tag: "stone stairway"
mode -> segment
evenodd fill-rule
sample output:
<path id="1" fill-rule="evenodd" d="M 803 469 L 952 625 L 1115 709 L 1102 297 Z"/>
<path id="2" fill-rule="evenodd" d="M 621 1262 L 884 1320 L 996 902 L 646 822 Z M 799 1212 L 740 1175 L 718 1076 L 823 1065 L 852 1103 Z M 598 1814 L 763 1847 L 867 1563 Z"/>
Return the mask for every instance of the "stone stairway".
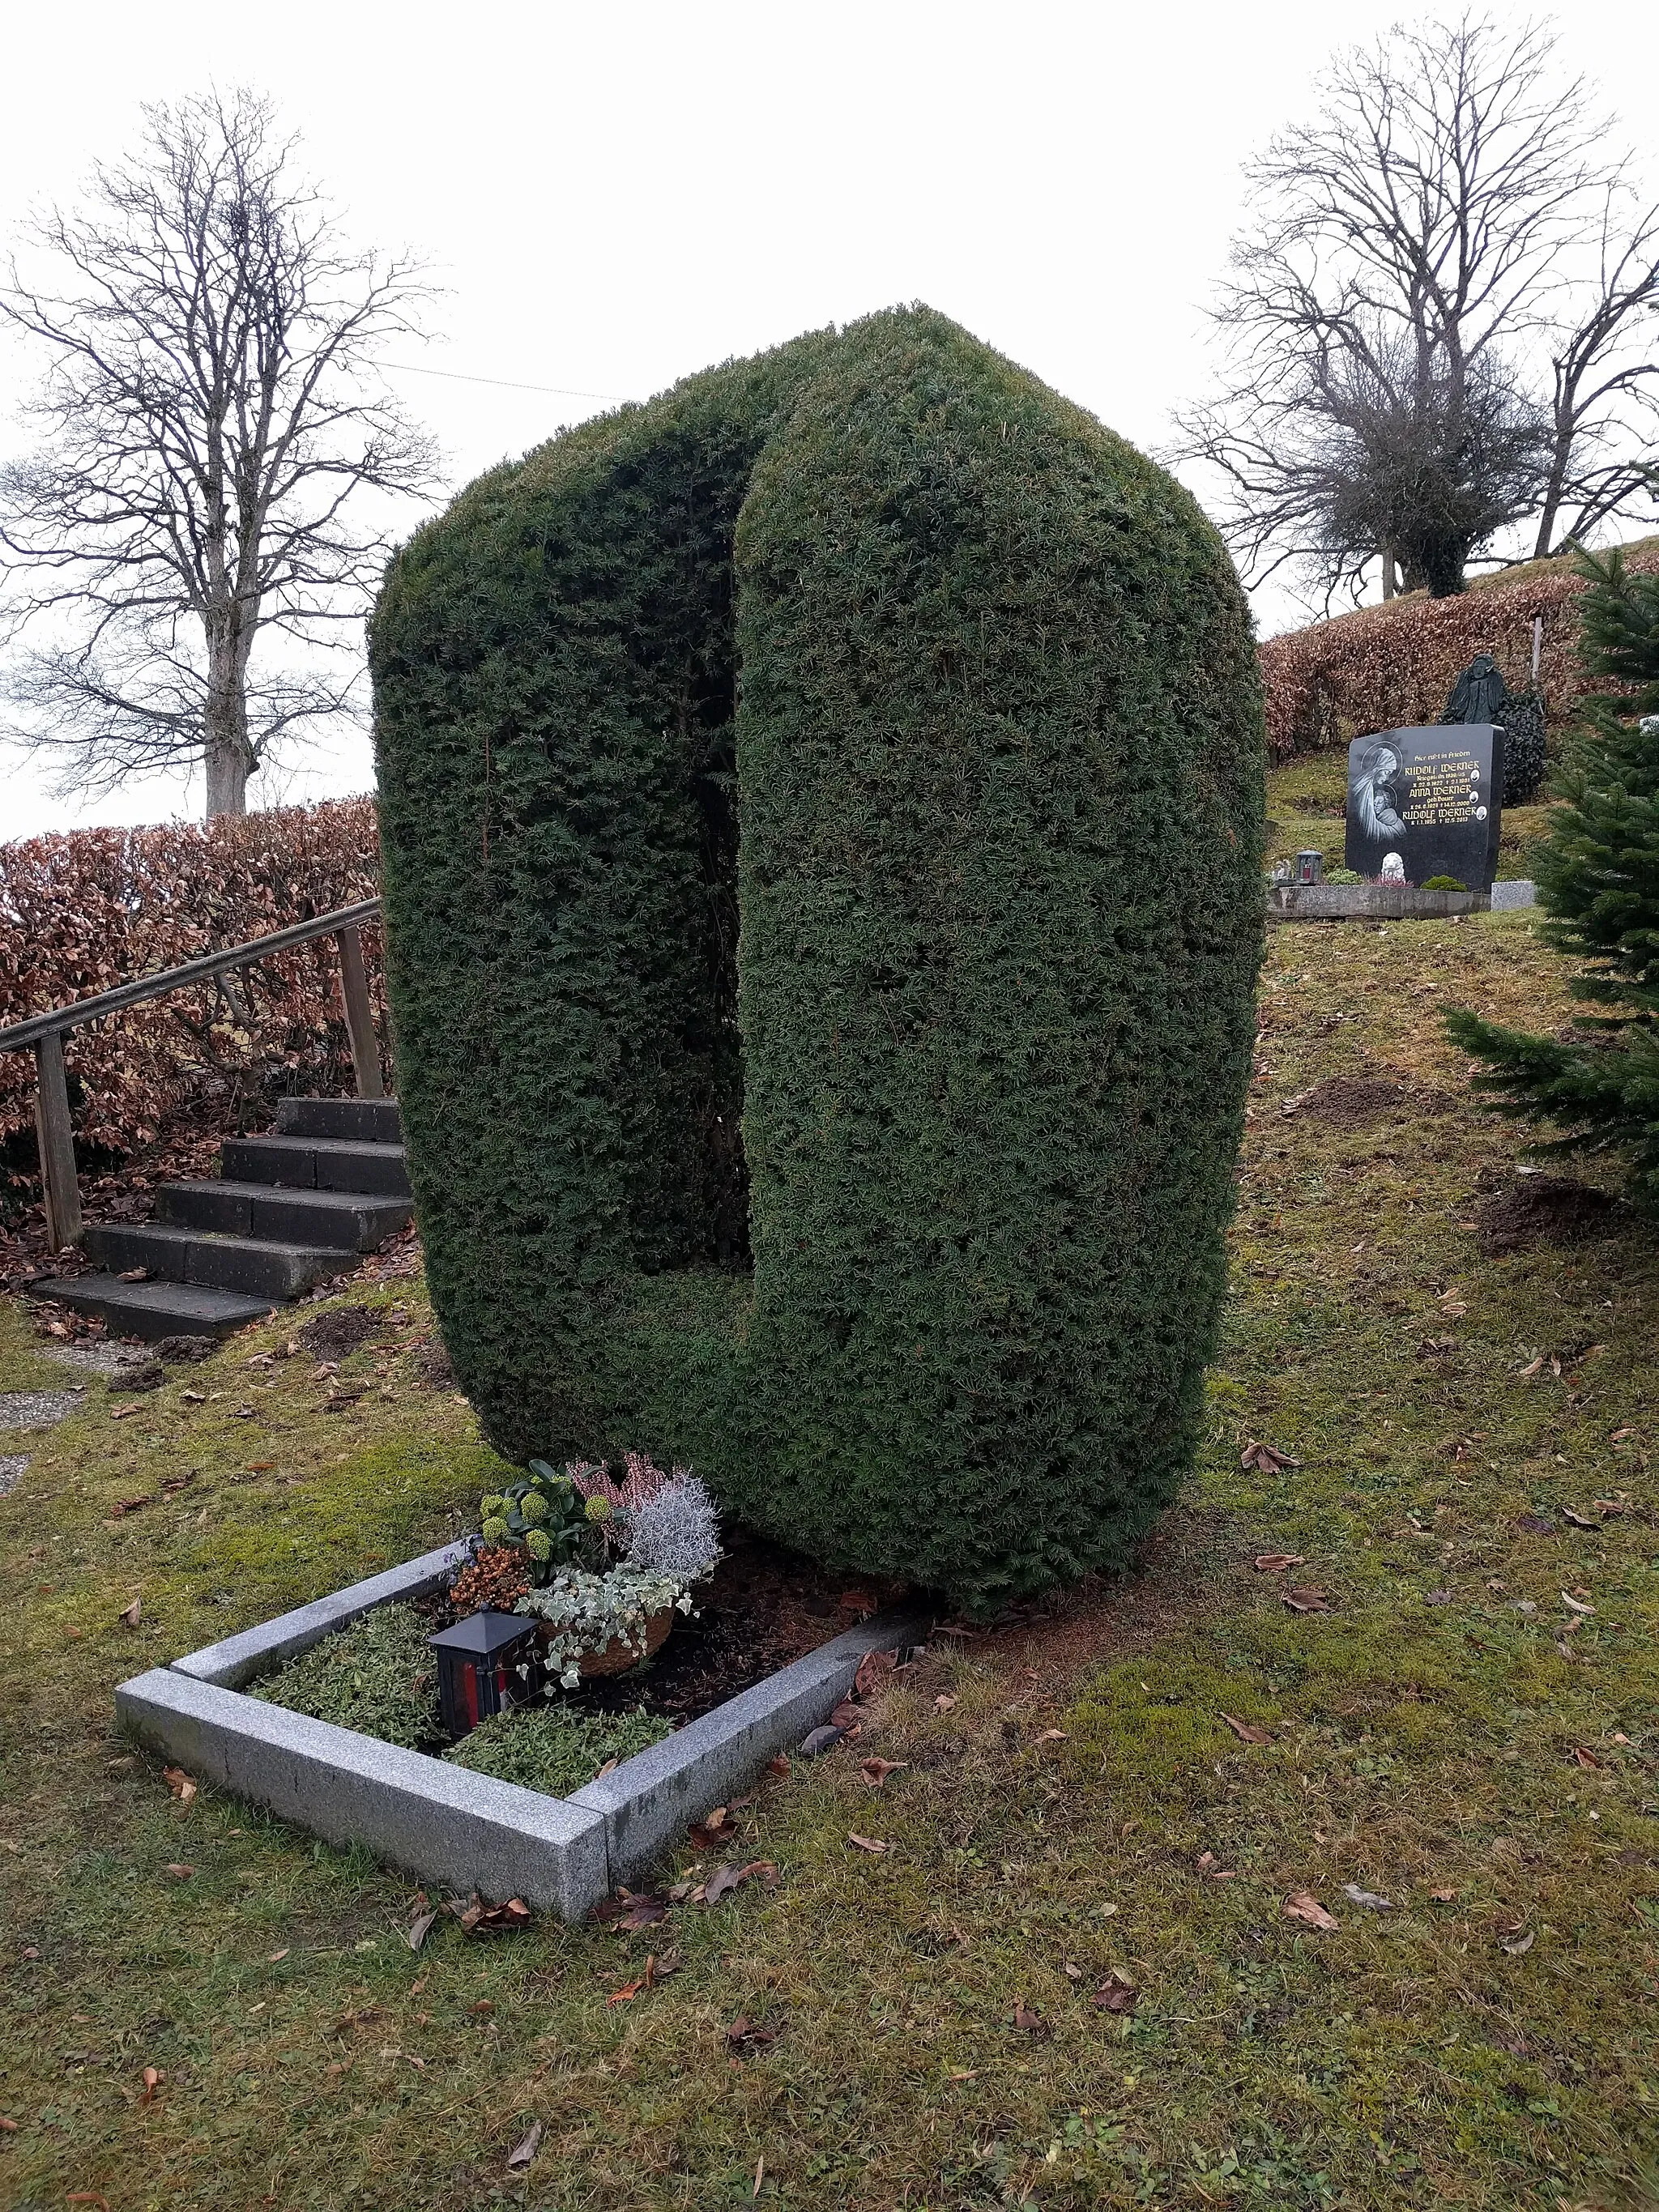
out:
<path id="1" fill-rule="evenodd" d="M 321 1280 L 337 1276 L 413 1218 L 398 1107 L 393 1100 L 291 1098 L 278 1103 L 276 1129 L 268 1134 L 225 1140 L 219 1177 L 166 1184 L 157 1189 L 152 1222 L 88 1224 L 82 1238 L 85 1251 L 107 1272 L 37 1280 L 30 1291 L 105 1321 L 112 1334 L 157 1340 L 175 1334 L 228 1334 Z"/>

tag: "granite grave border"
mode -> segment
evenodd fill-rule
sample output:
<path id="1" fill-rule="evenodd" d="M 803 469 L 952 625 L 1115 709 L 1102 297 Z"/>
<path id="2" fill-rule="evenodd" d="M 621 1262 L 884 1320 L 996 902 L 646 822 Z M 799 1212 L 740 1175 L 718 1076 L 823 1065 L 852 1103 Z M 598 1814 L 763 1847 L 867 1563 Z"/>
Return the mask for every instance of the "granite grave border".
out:
<path id="1" fill-rule="evenodd" d="M 429 1593 L 467 1556 L 464 1543 L 440 1548 L 120 1684 L 114 1693 L 118 1719 L 136 1741 L 203 1780 L 274 1812 L 337 1846 L 364 1845 L 386 1863 L 431 1883 L 501 1902 L 513 1896 L 574 1921 L 655 1859 L 696 1819 L 732 1796 L 777 1753 L 793 1748 L 848 1693 L 860 1661 L 871 1651 L 921 1645 L 929 1625 L 915 1615 L 875 1614 L 627 1760 L 568 1799 L 547 1796 L 253 1698 L 244 1686 L 380 1603 Z"/>

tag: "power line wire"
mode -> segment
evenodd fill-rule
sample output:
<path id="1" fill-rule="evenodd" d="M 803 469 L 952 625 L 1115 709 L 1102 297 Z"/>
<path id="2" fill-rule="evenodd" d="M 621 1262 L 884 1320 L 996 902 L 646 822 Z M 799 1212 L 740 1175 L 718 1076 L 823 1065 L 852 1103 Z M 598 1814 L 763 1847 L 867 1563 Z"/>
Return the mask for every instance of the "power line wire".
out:
<path id="1" fill-rule="evenodd" d="M 386 362 L 386 368 L 404 372 L 438 377 L 449 380 L 469 381 L 498 387 L 534 392 L 555 396 L 581 397 L 616 404 L 633 404 L 627 396 L 603 393 L 566 387 L 552 387 L 515 380 L 486 377 L 408 364 Z"/>

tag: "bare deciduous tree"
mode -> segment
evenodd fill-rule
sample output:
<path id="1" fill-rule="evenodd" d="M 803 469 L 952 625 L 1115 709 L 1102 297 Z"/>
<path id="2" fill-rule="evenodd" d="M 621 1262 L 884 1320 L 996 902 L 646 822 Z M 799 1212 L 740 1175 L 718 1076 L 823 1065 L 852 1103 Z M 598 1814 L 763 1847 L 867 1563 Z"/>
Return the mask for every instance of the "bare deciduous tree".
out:
<path id="1" fill-rule="evenodd" d="M 346 248 L 315 190 L 292 173 L 293 142 L 278 137 L 270 102 L 243 92 L 146 108 L 147 137 L 135 161 L 95 171 L 88 212 L 47 214 L 31 234 L 53 265 L 51 278 L 26 283 L 14 262 L 0 316 L 48 354 L 46 378 L 27 413 L 46 433 L 37 453 L 0 471 L 0 554 L 11 738 L 58 757 L 61 785 L 95 790 L 174 763 L 204 765 L 207 814 L 244 811 L 247 780 L 284 738 L 349 719 L 362 661 L 358 628 L 385 555 L 385 495 L 425 494 L 435 487 L 435 447 L 408 422 L 374 368 L 385 341 L 415 331 L 427 290 L 412 263 Z M 300 648 L 286 665 L 266 666 L 267 631 Z"/>
<path id="2" fill-rule="evenodd" d="M 1655 484 L 1649 463 L 1659 313 L 1659 207 L 1641 202 L 1623 162 L 1605 158 L 1606 131 L 1581 81 L 1559 82 L 1550 31 L 1467 15 L 1455 23 L 1407 31 L 1340 57 L 1322 82 L 1320 120 L 1282 132 L 1247 172 L 1253 219 L 1232 246 L 1232 276 L 1214 313 L 1227 363 L 1218 396 L 1181 416 L 1182 454 L 1219 472 L 1227 510 L 1224 526 L 1256 580 L 1288 561 L 1312 572 L 1330 595 L 1346 584 L 1356 595 L 1380 562 L 1385 594 L 1401 583 L 1461 590 L 1466 562 L 1502 531 L 1529 522 L 1538 553 L 1635 506 Z"/>

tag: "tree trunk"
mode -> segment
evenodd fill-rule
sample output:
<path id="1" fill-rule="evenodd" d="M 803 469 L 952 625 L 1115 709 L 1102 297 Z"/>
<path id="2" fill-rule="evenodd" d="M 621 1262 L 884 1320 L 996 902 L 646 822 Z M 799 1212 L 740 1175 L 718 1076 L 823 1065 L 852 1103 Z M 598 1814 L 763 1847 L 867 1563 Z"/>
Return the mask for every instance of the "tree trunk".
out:
<path id="1" fill-rule="evenodd" d="M 256 758 L 247 732 L 246 686 L 248 636 L 238 617 L 241 611 L 233 602 L 229 609 L 207 622 L 208 679 L 204 721 L 204 754 L 206 773 L 206 814 L 208 817 L 246 812 L 246 787 Z"/>
<path id="2" fill-rule="evenodd" d="M 220 815 L 241 815 L 246 812 L 246 789 L 250 770 L 244 750 L 222 742 L 208 745 L 204 752 L 206 776 L 206 816 L 210 820 Z"/>

